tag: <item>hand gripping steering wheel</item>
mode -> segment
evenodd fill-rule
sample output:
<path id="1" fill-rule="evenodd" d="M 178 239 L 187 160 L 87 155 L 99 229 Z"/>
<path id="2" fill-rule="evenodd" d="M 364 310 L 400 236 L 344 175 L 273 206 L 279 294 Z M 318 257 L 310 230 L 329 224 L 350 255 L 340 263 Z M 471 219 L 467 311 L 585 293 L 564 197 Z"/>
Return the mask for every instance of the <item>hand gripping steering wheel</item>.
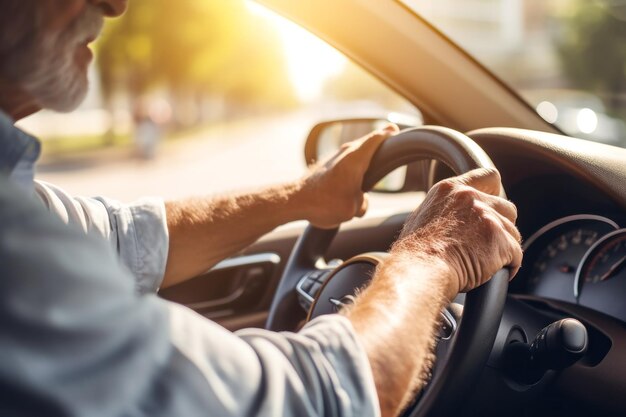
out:
<path id="1" fill-rule="evenodd" d="M 432 378 L 419 397 L 405 414 L 414 417 L 430 415 L 441 417 L 454 415 L 478 379 L 491 351 L 499 325 L 507 294 L 509 273 L 505 268 L 495 274 L 490 281 L 468 293 L 465 299 L 461 321 L 448 339 L 439 341 L 437 359 Z M 487 154 L 474 142 L 462 133 L 447 128 L 427 126 L 403 131 L 385 141 L 376 152 L 364 177 L 362 189 L 367 192 L 380 180 L 395 169 L 409 163 L 425 159 L 435 159 L 446 164 L 458 175 L 476 168 L 490 168 L 494 166 Z M 302 277 L 314 271 L 336 235 L 338 228 L 330 230 L 320 229 L 309 225 L 294 247 L 276 291 L 270 310 L 266 328 L 276 331 L 294 330 L 297 325 L 298 315 L 293 312 L 300 308 L 295 289 Z M 324 294 L 324 288 L 330 286 L 328 281 L 319 293 Z M 366 282 L 370 277 L 363 277 L 361 282 Z"/>

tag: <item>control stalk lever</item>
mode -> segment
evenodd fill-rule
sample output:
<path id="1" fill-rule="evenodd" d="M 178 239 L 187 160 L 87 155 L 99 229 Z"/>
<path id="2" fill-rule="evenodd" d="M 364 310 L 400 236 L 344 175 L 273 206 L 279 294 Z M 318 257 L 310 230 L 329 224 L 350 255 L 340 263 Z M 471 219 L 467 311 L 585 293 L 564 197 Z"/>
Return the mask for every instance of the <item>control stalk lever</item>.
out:
<path id="1" fill-rule="evenodd" d="M 524 383 L 533 384 L 540 380 L 547 370 L 561 370 L 571 366 L 583 357 L 587 351 L 588 341 L 587 331 L 584 325 L 576 319 L 566 318 L 555 322 L 542 329 L 531 343 L 514 342 L 508 345 L 505 349 L 504 355 L 507 371 L 510 377 Z"/>

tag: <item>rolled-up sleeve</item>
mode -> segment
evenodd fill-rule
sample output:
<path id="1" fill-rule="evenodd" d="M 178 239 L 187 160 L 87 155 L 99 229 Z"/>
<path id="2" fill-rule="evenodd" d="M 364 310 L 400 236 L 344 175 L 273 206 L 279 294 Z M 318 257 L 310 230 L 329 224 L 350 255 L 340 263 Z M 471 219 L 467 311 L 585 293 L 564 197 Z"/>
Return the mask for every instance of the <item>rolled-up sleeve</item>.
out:
<path id="1" fill-rule="evenodd" d="M 0 334 L 0 388 L 3 392 L 0 415 L 133 416 L 209 416 L 366 417 L 379 415 L 376 393 L 366 356 L 346 318 L 335 315 L 318 318 L 298 333 L 274 333 L 262 330 L 249 330 L 232 333 L 187 308 L 161 299 L 155 294 L 136 294 L 128 274 L 105 243 L 64 225 L 33 202 L 19 201 L 16 189 L 9 189 L 0 180 L 0 324 L 3 330 Z"/>
<path id="2" fill-rule="evenodd" d="M 63 222 L 80 228 L 85 234 L 106 240 L 118 255 L 123 264 L 130 269 L 136 279 L 136 288 L 139 293 L 157 292 L 164 276 L 169 246 L 169 239 L 164 202 L 159 198 L 145 198 L 129 204 L 124 204 L 118 201 L 101 197 L 74 197 L 55 185 L 40 181 L 35 181 L 36 193 L 50 211 L 59 217 Z"/>

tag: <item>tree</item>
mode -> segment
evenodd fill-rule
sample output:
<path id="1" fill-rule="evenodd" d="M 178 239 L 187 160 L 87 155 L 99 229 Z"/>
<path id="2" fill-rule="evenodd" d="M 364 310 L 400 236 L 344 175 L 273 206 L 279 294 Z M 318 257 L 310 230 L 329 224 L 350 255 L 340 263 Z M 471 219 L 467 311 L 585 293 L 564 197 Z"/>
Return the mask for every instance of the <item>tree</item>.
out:
<path id="1" fill-rule="evenodd" d="M 626 12 L 626 7 L 615 2 L 603 1 L 577 0 L 573 12 L 566 21 L 566 27 L 558 47 L 559 57 L 565 74 L 575 85 L 588 89 L 601 96 L 608 93 L 604 102 L 613 114 L 625 105 L 623 97 L 626 92 Z"/>
<path id="2" fill-rule="evenodd" d="M 107 99 L 119 88 L 126 90 L 133 98 L 157 88 L 168 90 L 172 97 L 185 97 L 225 96 L 227 100 L 245 104 L 261 101 L 267 104 L 281 106 L 293 104 L 295 95 L 290 86 L 285 84 L 286 66 L 278 33 L 267 20 L 251 15 L 243 0 L 133 0 L 125 16 L 108 26 L 98 47 L 98 63 L 102 81 L 103 96 Z"/>

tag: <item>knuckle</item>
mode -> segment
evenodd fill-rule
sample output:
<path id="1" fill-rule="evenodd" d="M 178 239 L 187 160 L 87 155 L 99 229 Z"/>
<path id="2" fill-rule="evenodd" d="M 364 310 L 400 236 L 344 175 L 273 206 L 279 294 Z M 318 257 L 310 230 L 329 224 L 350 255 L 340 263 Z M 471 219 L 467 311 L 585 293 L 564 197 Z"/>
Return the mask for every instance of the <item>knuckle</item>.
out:
<path id="1" fill-rule="evenodd" d="M 485 209 L 487 213 L 483 216 L 483 223 L 484 223 L 486 228 L 487 228 L 495 234 L 495 232 L 501 231 L 502 227 L 502 225 L 499 219 L 492 215 L 488 214 L 488 209 Z"/>
<path id="2" fill-rule="evenodd" d="M 488 206 L 481 201 L 480 200 L 472 199 L 471 202 L 471 207 L 474 213 L 482 217 L 482 216 L 486 216 L 486 215 L 491 213 Z"/>
<path id="3" fill-rule="evenodd" d="M 508 208 L 513 218 L 512 219 L 513 221 L 517 220 L 518 216 L 518 210 L 516 205 L 510 201 L 506 200 L 505 199 L 505 204 Z"/>
<path id="4" fill-rule="evenodd" d="M 457 186 L 456 182 L 453 179 L 449 178 L 440 181 L 436 184 L 433 187 L 433 189 L 436 193 L 441 194 L 448 194 L 452 192 L 455 188 Z"/>
<path id="5" fill-rule="evenodd" d="M 521 244 L 522 237 L 520 232 L 513 222 L 507 219 L 503 219 L 503 221 L 508 232 L 516 242 L 517 244 Z"/>
<path id="6" fill-rule="evenodd" d="M 490 179 L 491 180 L 495 182 L 501 182 L 501 175 L 499 171 L 495 168 L 483 168 L 483 171 L 482 176 Z"/>
<path id="7" fill-rule="evenodd" d="M 467 203 L 471 202 L 480 201 L 480 197 L 478 191 L 471 187 L 463 185 L 459 185 L 452 192 L 455 199 L 456 200 L 462 203 Z"/>
<path id="8" fill-rule="evenodd" d="M 488 175 L 493 176 L 494 180 L 501 181 L 501 176 L 500 172 L 496 169 L 494 168 L 488 168 Z"/>
<path id="9" fill-rule="evenodd" d="M 498 239 L 502 234 L 502 227 L 501 222 L 497 218 L 492 215 L 486 213 L 482 216 L 481 221 L 482 228 L 481 232 L 484 238 L 488 239 L 490 241 L 498 240 Z"/>

